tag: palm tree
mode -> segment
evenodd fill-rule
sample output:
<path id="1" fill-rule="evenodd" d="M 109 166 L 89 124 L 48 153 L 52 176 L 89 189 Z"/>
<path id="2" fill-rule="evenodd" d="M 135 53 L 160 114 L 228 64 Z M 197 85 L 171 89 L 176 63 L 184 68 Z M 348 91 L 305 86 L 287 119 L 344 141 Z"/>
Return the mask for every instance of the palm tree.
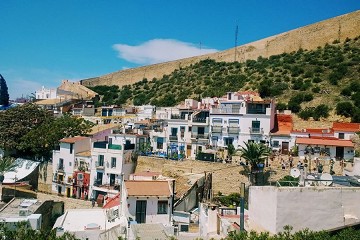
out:
<path id="1" fill-rule="evenodd" d="M 245 146 L 246 147 L 241 147 L 240 152 L 241 150 L 241 157 L 245 159 L 250 165 L 250 174 L 254 176 L 254 181 L 251 182 L 255 184 L 256 185 L 257 183 L 257 175 L 258 171 L 260 168 L 260 164 L 265 162 L 265 161 L 271 153 L 270 148 L 261 143 L 250 142 L 248 143 L 244 142 Z"/>
<path id="2" fill-rule="evenodd" d="M 18 165 L 15 163 L 15 159 L 11 157 L 0 157 L 0 184 L 1 188 L 0 192 L 1 196 L 0 200 L 2 200 L 2 184 L 4 180 L 4 176 L 5 172 L 11 171 Z"/>

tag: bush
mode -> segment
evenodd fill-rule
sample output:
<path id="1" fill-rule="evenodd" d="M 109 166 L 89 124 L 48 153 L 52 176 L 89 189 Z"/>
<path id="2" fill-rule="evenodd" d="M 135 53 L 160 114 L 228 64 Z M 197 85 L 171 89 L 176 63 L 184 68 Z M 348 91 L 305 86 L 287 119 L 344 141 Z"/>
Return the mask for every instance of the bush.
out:
<path id="1" fill-rule="evenodd" d="M 280 102 L 276 105 L 276 109 L 280 111 L 282 111 L 287 109 L 287 104 L 285 103 Z"/>
<path id="2" fill-rule="evenodd" d="M 300 118 L 304 120 L 308 120 L 309 118 L 313 116 L 314 112 L 314 108 L 305 108 L 305 109 L 300 111 L 298 115 Z"/>
<path id="3" fill-rule="evenodd" d="M 320 92 L 320 88 L 317 86 L 316 86 L 312 88 L 312 92 L 315 93 L 319 93 Z"/>
<path id="4" fill-rule="evenodd" d="M 294 113 L 298 113 L 301 109 L 300 103 L 292 101 L 289 101 L 288 105 L 288 109 L 292 111 Z"/>
<path id="5" fill-rule="evenodd" d="M 318 121 L 321 117 L 326 118 L 329 116 L 329 112 L 330 108 L 326 105 L 324 104 L 320 104 L 322 105 L 318 105 L 314 110 L 313 115 L 314 120 Z"/>
<path id="6" fill-rule="evenodd" d="M 354 105 L 350 102 L 339 102 L 336 107 L 336 113 L 337 115 L 341 115 L 346 117 L 350 117 L 354 114 L 355 110 L 355 109 Z"/>

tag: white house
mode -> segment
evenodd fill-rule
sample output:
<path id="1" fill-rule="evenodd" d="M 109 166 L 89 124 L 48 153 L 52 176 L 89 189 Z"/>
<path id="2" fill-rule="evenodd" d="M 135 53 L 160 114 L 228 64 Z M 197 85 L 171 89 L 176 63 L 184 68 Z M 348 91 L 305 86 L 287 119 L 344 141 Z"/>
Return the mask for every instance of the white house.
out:
<path id="1" fill-rule="evenodd" d="M 42 88 L 39 90 L 35 91 L 35 95 L 36 99 L 56 99 L 57 97 L 57 90 L 55 89 L 46 89 L 43 85 Z"/>
<path id="2" fill-rule="evenodd" d="M 60 140 L 60 149 L 53 151 L 53 178 L 52 191 L 70 197 L 72 192 L 73 175 L 74 171 L 80 166 L 81 162 L 80 158 L 82 159 L 84 166 L 90 164 L 88 157 L 86 161 L 83 157 L 85 156 L 78 156 L 77 160 L 77 155 L 90 150 L 91 145 L 90 142 L 92 140 L 88 137 L 77 136 L 79 137 L 65 138 Z"/>
<path id="3" fill-rule="evenodd" d="M 354 143 L 350 140 L 342 140 L 332 137 L 297 137 L 296 142 L 298 149 L 300 159 L 304 159 L 306 158 L 313 159 L 317 158 L 326 160 L 335 159 L 342 160 L 340 159 L 348 160 L 352 160 L 354 157 Z"/>
<path id="4" fill-rule="evenodd" d="M 114 195 L 118 193 L 120 189 L 121 183 L 124 179 L 128 179 L 131 172 L 133 172 L 134 164 L 134 152 L 140 148 L 138 147 L 146 142 L 146 136 L 123 134 L 110 134 L 108 137 L 108 141 L 93 142 L 92 149 L 92 159 L 90 183 L 90 193 L 92 198 L 96 199 L 104 197 L 106 195 Z"/>
<path id="5" fill-rule="evenodd" d="M 266 143 L 270 139 L 269 135 L 274 126 L 275 110 L 275 104 L 273 100 L 264 100 L 255 92 L 230 92 L 222 98 L 219 98 L 218 103 L 210 109 L 210 119 L 211 133 L 210 144 L 215 148 L 219 147 L 223 148 L 230 144 L 233 144 L 235 148 L 245 145 L 242 143 L 252 141 Z"/>
<path id="6" fill-rule="evenodd" d="M 135 220 L 138 224 L 143 223 L 160 223 L 166 226 L 171 226 L 172 220 L 173 198 L 173 193 L 171 183 L 168 181 L 133 181 L 129 180 L 125 181 L 123 191 L 122 198 L 122 202 L 126 203 L 123 208 L 123 210 L 129 218 Z"/>
<path id="7" fill-rule="evenodd" d="M 139 106 L 137 109 L 137 121 L 141 121 L 147 119 L 152 119 L 154 117 L 155 111 L 155 106 L 149 105 L 142 105 L 144 106 Z"/>
<path id="8" fill-rule="evenodd" d="M 351 140 L 355 133 L 360 132 L 360 123 L 342 123 L 334 122 L 332 128 L 334 132 L 334 136 L 340 139 Z"/>
<path id="9" fill-rule="evenodd" d="M 294 142 L 292 145 L 291 136 L 291 132 L 293 128 L 292 114 L 276 114 L 275 119 L 275 125 L 270 134 L 270 145 L 269 145 L 273 150 L 277 150 L 283 154 L 287 154 L 290 149 L 294 146 Z"/>

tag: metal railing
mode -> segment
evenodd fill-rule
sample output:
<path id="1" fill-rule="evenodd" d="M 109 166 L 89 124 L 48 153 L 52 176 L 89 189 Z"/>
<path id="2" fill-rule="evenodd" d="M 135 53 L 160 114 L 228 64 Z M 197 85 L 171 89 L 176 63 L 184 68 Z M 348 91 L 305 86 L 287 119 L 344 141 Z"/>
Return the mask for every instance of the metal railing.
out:
<path id="1" fill-rule="evenodd" d="M 264 133 L 263 128 L 254 128 L 250 127 L 249 130 L 250 128 L 250 133 L 253 134 L 263 134 Z"/>

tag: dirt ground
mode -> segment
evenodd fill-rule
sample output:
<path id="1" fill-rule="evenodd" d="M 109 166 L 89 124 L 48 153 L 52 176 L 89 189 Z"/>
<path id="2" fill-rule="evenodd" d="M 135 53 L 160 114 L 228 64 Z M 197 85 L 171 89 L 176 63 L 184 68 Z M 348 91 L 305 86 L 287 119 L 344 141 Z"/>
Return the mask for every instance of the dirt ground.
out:
<path id="1" fill-rule="evenodd" d="M 192 185 L 195 180 L 204 175 L 205 172 L 213 172 L 213 194 L 216 195 L 220 192 L 223 194 L 228 194 L 239 191 L 240 182 L 244 182 L 249 185 L 248 176 L 244 174 L 244 167 L 239 165 L 239 157 L 233 157 L 233 163 L 205 162 L 206 161 L 191 160 L 177 161 L 158 158 L 146 157 L 139 157 L 137 166 L 135 172 L 147 171 L 162 172 L 162 176 L 172 177 L 176 179 L 177 191 L 183 191 Z M 269 181 L 273 181 L 275 182 L 287 175 L 290 175 L 289 156 L 280 156 L 275 157 L 272 161 L 269 159 L 269 166 L 264 169 L 269 172 Z M 342 174 L 342 169 L 339 162 L 335 162 L 334 167 L 334 171 L 338 174 Z M 330 172 L 330 167 L 328 161 L 322 161 L 324 172 Z M 295 167 L 299 160 L 297 157 L 293 157 L 293 166 Z M 317 165 L 313 159 L 311 166 L 313 168 Z M 283 161 L 285 164 L 285 170 L 283 170 L 281 166 Z"/>

